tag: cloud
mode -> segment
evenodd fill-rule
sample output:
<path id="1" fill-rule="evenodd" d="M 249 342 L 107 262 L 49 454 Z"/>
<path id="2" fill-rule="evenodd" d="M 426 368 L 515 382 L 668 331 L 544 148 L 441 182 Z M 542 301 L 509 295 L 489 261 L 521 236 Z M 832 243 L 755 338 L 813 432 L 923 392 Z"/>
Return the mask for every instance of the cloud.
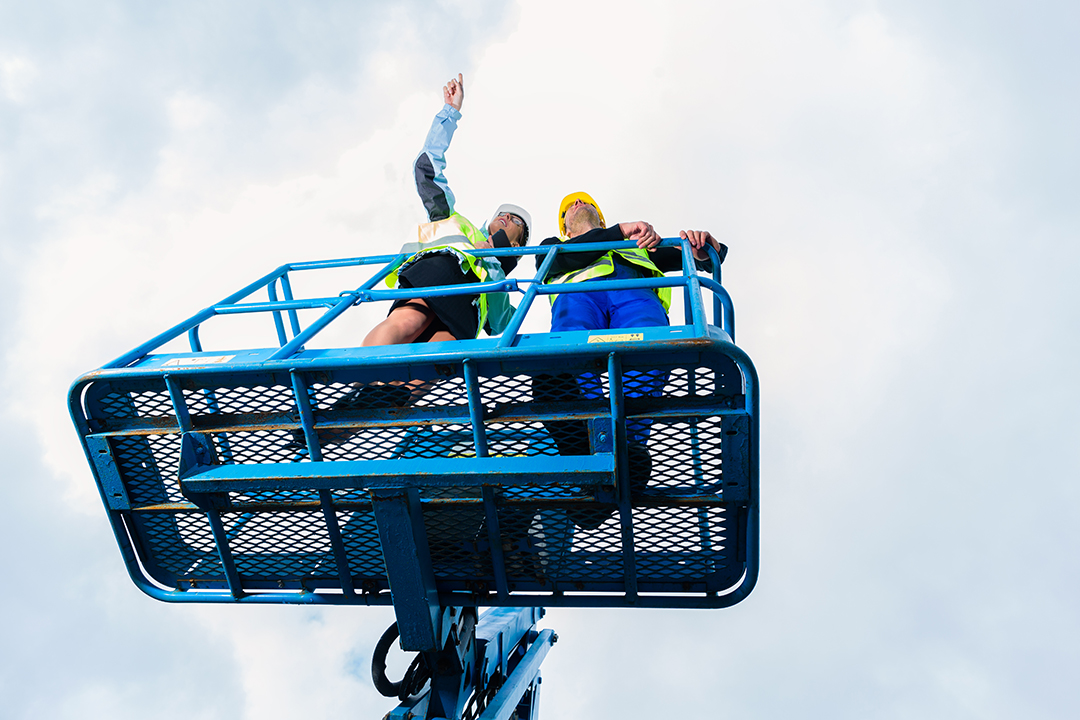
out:
<path id="1" fill-rule="evenodd" d="M 155 707 L 153 694 L 175 679 L 181 699 L 209 693 L 207 715 L 282 716 L 306 710 L 389 709 L 355 669 L 390 617 L 384 610 L 177 608 L 144 600 L 123 576 L 62 405 L 71 380 L 284 261 L 385 252 L 401 243 L 421 214 L 409 170 L 447 76 L 465 71 L 466 103 L 447 169 L 464 215 L 476 219 L 504 200 L 529 207 L 542 237 L 554 232 L 558 198 L 574 189 L 593 193 L 610 220 L 647 218 L 668 236 L 687 226 L 709 228 L 732 248 L 723 274 L 738 309 L 738 340 L 757 362 L 763 389 L 763 556 L 761 585 L 746 602 L 722 613 L 553 611 L 547 623 L 563 637 L 545 663 L 544 716 L 609 717 L 700 713 L 700 688 L 729 713 L 759 718 L 803 714 L 848 717 L 1056 717 L 1076 702 L 1066 678 L 1077 666 L 1075 545 L 1076 406 L 1076 210 L 1059 198 L 1075 195 L 1074 80 L 1048 70 L 1076 60 L 1059 39 L 1072 11 L 1043 3 L 1021 24 L 1015 8 L 970 10 L 872 3 L 575 3 L 468 3 L 164 6 L 105 3 L 69 12 L 6 7 L 1 18 L 0 55 L 0 251 L 14 281 L 4 284 L 4 434 L 17 483 L 5 485 L 5 571 L 46 589 L 55 580 L 19 549 L 38 527 L 50 537 L 37 550 L 72 588 L 27 612 L 4 644 L 44 654 L 77 637 L 81 646 L 56 671 L 70 689 L 47 697 L 31 663 L 15 668 L 4 693 L 17 713 L 58 716 L 83 703 L 108 712 Z M 215 348 L 247 344 L 261 328 L 223 322 L 204 336 Z M 325 343 L 354 343 L 380 315 L 377 308 L 356 311 Z M 345 271 L 314 294 L 359 284 Z"/>
<path id="2" fill-rule="evenodd" d="M 27 92 L 35 79 L 37 73 L 34 64 L 24 57 L 14 56 L 0 59 L 0 91 L 10 103 L 20 104 L 25 101 Z"/>

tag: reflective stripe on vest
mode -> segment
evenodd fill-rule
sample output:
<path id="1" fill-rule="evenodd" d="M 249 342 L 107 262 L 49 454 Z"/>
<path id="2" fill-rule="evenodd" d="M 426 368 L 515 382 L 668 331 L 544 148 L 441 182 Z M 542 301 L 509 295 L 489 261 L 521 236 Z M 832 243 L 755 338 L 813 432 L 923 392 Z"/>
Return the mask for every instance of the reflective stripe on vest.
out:
<path id="1" fill-rule="evenodd" d="M 607 276 L 614 273 L 614 254 L 618 254 L 621 258 L 645 271 L 648 277 L 663 277 L 664 273 L 658 269 L 649 257 L 647 251 L 640 248 L 632 248 L 624 250 L 614 250 L 609 252 L 592 264 L 587 267 L 564 274 L 552 279 L 544 280 L 548 284 L 554 284 L 586 281 Z M 666 314 L 669 310 L 671 301 L 671 288 L 654 288 Z M 553 304 L 557 295 L 551 295 L 550 299 Z"/>
<path id="2" fill-rule="evenodd" d="M 487 239 L 466 217 L 453 212 L 449 217 L 442 220 L 421 224 L 418 228 L 418 242 L 404 245 L 401 251 L 414 253 L 385 278 L 387 287 L 398 288 L 399 273 L 425 255 L 433 253 L 449 253 L 457 258 L 463 274 L 473 273 L 482 283 L 487 277 L 487 272 L 479 258 L 462 251 L 475 249 Z M 485 294 L 480 293 L 477 337 L 486 325 L 487 317 L 487 299 Z"/>

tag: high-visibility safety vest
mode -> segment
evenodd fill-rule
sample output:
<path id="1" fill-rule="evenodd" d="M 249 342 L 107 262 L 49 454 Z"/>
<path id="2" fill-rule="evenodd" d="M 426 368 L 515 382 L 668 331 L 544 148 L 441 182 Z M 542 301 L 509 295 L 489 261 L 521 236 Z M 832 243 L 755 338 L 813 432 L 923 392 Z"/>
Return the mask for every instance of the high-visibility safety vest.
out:
<path id="1" fill-rule="evenodd" d="M 471 272 L 482 282 L 489 280 L 501 280 L 505 278 L 501 266 L 462 251 L 474 250 L 488 238 L 466 218 L 454 211 L 448 218 L 418 225 L 418 243 L 408 243 L 402 247 L 402 252 L 413 252 L 412 256 L 385 278 L 386 286 L 397 289 L 400 272 L 424 256 L 433 253 L 449 253 L 456 257 L 464 274 Z M 478 333 L 483 330 L 488 320 L 489 300 L 486 293 L 480 293 L 478 307 Z M 502 296 L 503 305 L 510 305 L 504 293 L 495 293 Z"/>
<path id="2" fill-rule="evenodd" d="M 575 282 L 582 282 L 611 275 L 615 272 L 615 262 L 614 255 L 617 254 L 627 262 L 640 268 L 646 272 L 648 277 L 663 277 L 664 273 L 658 269 L 649 257 L 646 250 L 639 248 L 629 248 L 625 250 L 614 250 L 607 253 L 592 264 L 579 270 L 572 271 L 544 281 L 548 284 L 553 284 Z M 666 314 L 669 310 L 671 302 L 671 287 L 654 288 Z M 557 295 L 550 295 L 553 304 Z"/>

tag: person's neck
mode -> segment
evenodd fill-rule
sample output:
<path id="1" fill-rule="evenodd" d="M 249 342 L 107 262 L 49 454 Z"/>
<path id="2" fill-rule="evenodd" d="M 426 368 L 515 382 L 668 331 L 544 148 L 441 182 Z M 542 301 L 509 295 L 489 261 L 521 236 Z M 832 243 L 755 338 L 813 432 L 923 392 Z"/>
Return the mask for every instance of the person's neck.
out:
<path id="1" fill-rule="evenodd" d="M 600 226 L 587 226 L 579 229 L 577 228 L 568 228 L 568 233 L 567 237 L 571 239 L 596 229 L 600 229 Z"/>

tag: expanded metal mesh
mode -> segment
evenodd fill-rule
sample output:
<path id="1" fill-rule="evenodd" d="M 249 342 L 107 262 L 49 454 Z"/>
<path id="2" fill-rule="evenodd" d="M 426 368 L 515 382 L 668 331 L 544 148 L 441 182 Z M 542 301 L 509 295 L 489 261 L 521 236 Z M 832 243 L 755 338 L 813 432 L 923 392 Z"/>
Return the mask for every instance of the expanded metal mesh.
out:
<path id="1" fill-rule="evenodd" d="M 147 558 L 159 568 L 177 579 L 223 579 L 223 571 L 209 521 L 204 514 L 182 513 L 145 513 L 136 515 L 136 526 L 147 548 Z"/>
<path id="2" fill-rule="evenodd" d="M 125 481 L 130 500 L 134 506 L 142 506 L 184 501 L 177 479 L 179 457 L 179 435 L 138 435 L 134 436 L 119 436 L 111 439 L 112 448 L 119 468 Z"/>
<path id="3" fill-rule="evenodd" d="M 621 378 L 625 398 L 654 399 L 645 414 L 627 417 L 631 478 L 636 503 L 630 518 L 635 577 L 638 590 L 702 592 L 704 579 L 730 570 L 731 517 L 721 500 L 725 444 L 720 414 L 692 409 L 676 416 L 654 412 L 663 399 L 732 398 L 741 394 L 741 378 L 732 367 L 627 368 Z M 562 593 L 621 590 L 629 572 L 622 521 L 611 494 L 597 495 L 597 488 L 550 484 L 495 487 L 502 567 L 511 591 Z M 468 411 L 468 391 L 459 366 L 438 379 L 403 383 L 312 382 L 307 390 L 324 461 L 467 458 L 476 456 L 476 440 Z M 575 371 L 555 374 L 510 373 L 478 378 L 488 456 L 538 458 L 610 452 L 611 423 L 608 373 Z M 131 529 L 145 566 L 161 581 L 224 583 L 224 571 L 206 510 L 198 510 L 180 490 L 180 432 L 136 429 L 137 434 L 113 434 L 109 440 L 132 507 Z M 230 493 L 220 517 L 240 582 L 302 583 L 306 588 L 339 586 L 339 569 L 329 529 L 315 489 Z M 308 451 L 291 385 L 256 384 L 183 390 L 194 427 L 208 427 L 216 465 L 308 463 Z M 493 593 L 496 580 L 492 535 L 478 490 L 422 488 L 423 518 L 434 575 L 445 587 Z M 359 592 L 378 592 L 388 586 L 376 519 L 366 490 L 335 489 L 329 493 L 347 573 Z M 111 392 L 96 400 L 92 414 L 107 427 L 109 419 L 161 421 L 176 416 L 166 389 L 147 390 L 145 382 L 137 392 Z M 716 502 L 691 506 L 665 503 L 666 493 Z M 533 419 L 538 412 L 572 413 L 578 420 Z M 409 422 L 423 408 L 434 412 L 426 422 Z M 606 434 L 608 447 L 593 447 Z"/>
<path id="4" fill-rule="evenodd" d="M 354 577 L 371 578 L 385 578 L 386 574 L 382 550 L 373 510 L 360 510 L 338 514 L 338 520 L 351 573 Z"/>
<path id="5" fill-rule="evenodd" d="M 163 386 L 160 390 L 149 390 L 136 392 L 110 393 L 105 395 L 98 401 L 106 416 L 119 418 L 124 417 L 158 418 L 171 416 L 175 413 L 168 393 Z"/>
<path id="6" fill-rule="evenodd" d="M 194 390 L 185 390 L 184 394 L 190 414 L 194 416 L 255 414 L 260 413 L 291 413 L 295 408 L 292 388 L 288 386 L 265 386 L 257 385 L 252 387 L 223 387 Z"/>
<path id="7" fill-rule="evenodd" d="M 715 483 L 720 480 L 722 469 L 722 437 L 720 416 L 660 420 L 652 423 L 648 446 L 652 464 L 651 487 L 676 488 L 688 488 Z"/>
<path id="8" fill-rule="evenodd" d="M 319 575 L 333 577 L 337 574 L 327 529 L 321 511 L 308 512 L 231 513 L 223 514 L 222 519 L 230 538 L 230 549 L 240 575 L 271 579 L 282 577 L 297 578 Z"/>

